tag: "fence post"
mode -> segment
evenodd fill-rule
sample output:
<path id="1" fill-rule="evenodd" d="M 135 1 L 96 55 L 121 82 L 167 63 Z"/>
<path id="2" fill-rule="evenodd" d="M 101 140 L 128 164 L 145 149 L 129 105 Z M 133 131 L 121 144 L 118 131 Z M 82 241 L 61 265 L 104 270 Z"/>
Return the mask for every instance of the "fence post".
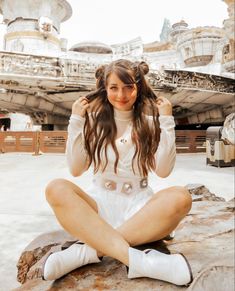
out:
<path id="1" fill-rule="evenodd" d="M 41 155 L 40 152 L 40 132 L 38 131 L 36 131 L 35 134 L 36 135 L 35 140 L 35 151 L 33 155 L 33 156 L 40 155 Z"/>
<path id="2" fill-rule="evenodd" d="M 195 153 L 196 151 L 196 144 L 195 135 L 194 131 L 188 131 L 189 139 L 189 152 L 191 153 Z"/>
<path id="3" fill-rule="evenodd" d="M 4 147 L 4 133 L 0 132 L 0 153 L 4 153 L 5 152 Z"/>

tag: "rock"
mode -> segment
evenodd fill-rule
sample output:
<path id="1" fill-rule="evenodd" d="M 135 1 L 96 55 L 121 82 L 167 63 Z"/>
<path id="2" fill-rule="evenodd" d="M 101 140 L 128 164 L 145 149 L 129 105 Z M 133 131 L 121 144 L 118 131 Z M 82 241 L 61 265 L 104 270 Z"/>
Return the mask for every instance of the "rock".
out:
<path id="1" fill-rule="evenodd" d="M 216 264 L 209 266 L 200 272 L 198 276 L 194 279 L 194 281 L 188 289 L 188 291 L 200 291 L 198 290 L 209 291 L 211 290 L 216 291 L 232 291 L 233 286 L 234 282 L 234 266 L 228 259 L 223 262 L 218 262 L 217 266 Z"/>
<path id="2" fill-rule="evenodd" d="M 164 252 L 176 253 L 181 252 L 186 256 L 190 263 L 194 275 L 194 279 L 190 287 L 178 287 L 165 282 L 144 278 L 129 280 L 127 277 L 126 267 L 118 261 L 105 256 L 101 263 L 88 265 L 75 270 L 62 278 L 53 282 L 43 281 L 35 275 L 40 274 L 40 268 L 43 260 L 48 253 L 54 248 L 58 249 L 64 246 L 65 241 L 71 241 L 74 239 L 64 231 L 59 231 L 42 235 L 38 237 L 25 249 L 20 258 L 18 264 L 18 279 L 23 285 L 14 291 L 44 291 L 89 290 L 93 291 L 100 290 L 133 290 L 137 291 L 150 290 L 184 290 L 197 291 L 201 290 L 206 291 L 231 291 L 234 285 L 234 199 L 228 202 L 220 201 L 198 201 L 194 203 L 190 212 L 176 229 L 176 235 L 174 239 L 170 241 L 161 241 L 139 247 L 139 249 L 149 248 L 154 248 Z M 207 193 L 205 189 L 201 189 Z"/>
<path id="3" fill-rule="evenodd" d="M 187 184 L 186 187 L 192 195 L 193 201 L 225 201 L 225 199 L 221 197 L 217 196 L 213 193 L 212 193 L 202 184 Z"/>

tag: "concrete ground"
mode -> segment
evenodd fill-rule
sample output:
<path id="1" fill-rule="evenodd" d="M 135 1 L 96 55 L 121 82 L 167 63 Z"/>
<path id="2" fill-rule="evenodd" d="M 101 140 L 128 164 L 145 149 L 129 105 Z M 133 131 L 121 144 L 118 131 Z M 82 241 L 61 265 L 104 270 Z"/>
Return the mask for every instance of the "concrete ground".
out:
<path id="1" fill-rule="evenodd" d="M 34 238 L 43 233 L 56 230 L 60 228 L 51 210 L 47 204 L 44 195 L 44 188 L 49 181 L 55 178 L 66 178 L 71 180 L 82 186 L 89 184 L 91 172 L 86 173 L 81 177 L 77 178 L 73 178 L 68 171 L 64 154 L 45 154 L 38 156 L 34 156 L 30 154 L 12 153 L 7 154 L 0 154 L 0 259 L 0 291 L 8 291 L 21 285 L 16 281 L 16 264 L 23 250 Z M 175 168 L 171 175 L 165 179 L 160 179 L 153 175 L 150 176 L 150 185 L 154 188 L 159 186 L 164 187 L 175 185 L 182 185 L 198 183 L 203 184 L 212 192 L 229 200 L 234 197 L 234 167 L 220 168 L 206 165 L 206 154 L 178 154 Z"/>

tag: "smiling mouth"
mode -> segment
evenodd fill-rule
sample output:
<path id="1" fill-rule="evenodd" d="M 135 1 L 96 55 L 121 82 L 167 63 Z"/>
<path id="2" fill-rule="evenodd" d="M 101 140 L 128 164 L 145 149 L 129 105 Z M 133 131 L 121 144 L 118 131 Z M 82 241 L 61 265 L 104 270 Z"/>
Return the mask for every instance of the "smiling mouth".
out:
<path id="1" fill-rule="evenodd" d="M 127 101 L 118 101 L 118 103 L 123 104 L 125 104 L 129 102 Z"/>

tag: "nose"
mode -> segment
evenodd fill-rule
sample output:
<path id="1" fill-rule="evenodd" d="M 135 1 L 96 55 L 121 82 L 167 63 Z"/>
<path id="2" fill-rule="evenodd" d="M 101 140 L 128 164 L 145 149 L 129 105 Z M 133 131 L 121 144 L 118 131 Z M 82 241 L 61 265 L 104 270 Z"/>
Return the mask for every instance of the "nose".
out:
<path id="1" fill-rule="evenodd" d="M 119 98 L 117 99 L 125 99 L 125 93 L 123 89 L 121 87 L 118 91 L 117 97 Z"/>

